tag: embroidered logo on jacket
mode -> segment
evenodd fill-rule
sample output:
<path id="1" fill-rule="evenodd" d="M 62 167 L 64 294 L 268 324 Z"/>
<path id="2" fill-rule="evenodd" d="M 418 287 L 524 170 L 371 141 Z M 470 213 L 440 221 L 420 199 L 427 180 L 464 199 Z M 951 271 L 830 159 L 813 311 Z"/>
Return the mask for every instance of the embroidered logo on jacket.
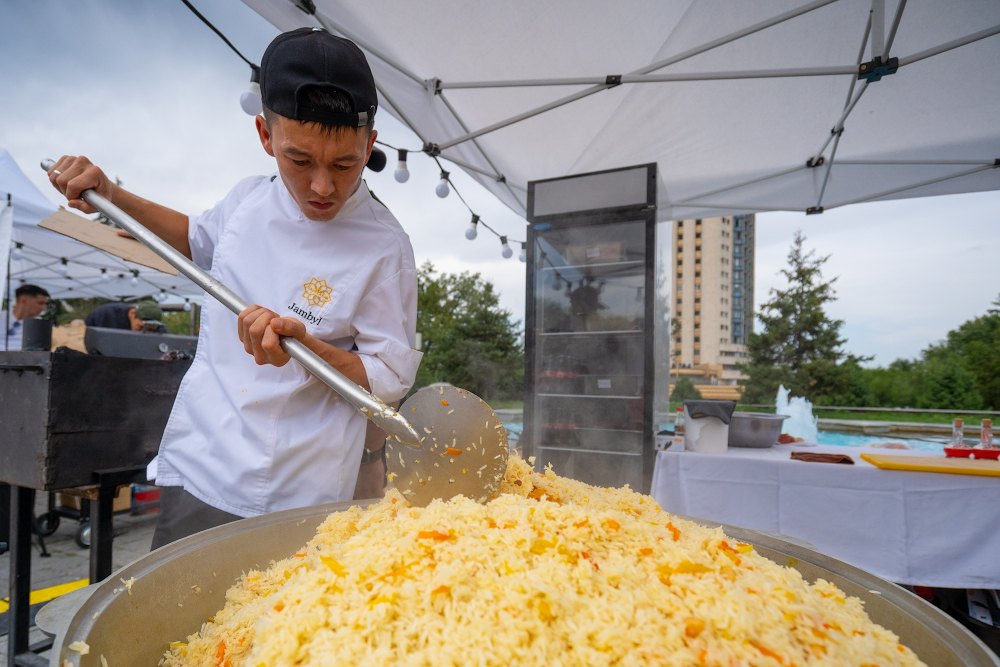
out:
<path id="1" fill-rule="evenodd" d="M 294 302 L 287 307 L 301 317 L 306 320 L 306 322 L 314 324 L 318 326 L 324 318 L 318 317 L 312 313 L 300 307 Z"/>
<path id="2" fill-rule="evenodd" d="M 327 283 L 324 279 L 318 279 L 314 277 L 307 283 L 303 284 L 304 290 L 302 296 L 310 306 L 324 306 L 332 300 L 333 289 Z"/>

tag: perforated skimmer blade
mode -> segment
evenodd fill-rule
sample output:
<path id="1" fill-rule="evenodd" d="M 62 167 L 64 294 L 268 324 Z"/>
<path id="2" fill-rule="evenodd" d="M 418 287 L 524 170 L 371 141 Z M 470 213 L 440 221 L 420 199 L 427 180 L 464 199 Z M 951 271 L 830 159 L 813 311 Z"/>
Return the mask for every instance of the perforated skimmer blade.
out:
<path id="1" fill-rule="evenodd" d="M 387 441 L 387 458 L 390 483 L 401 492 L 408 501 L 416 506 L 425 506 L 435 499 L 449 500 L 458 494 L 484 504 L 495 496 L 506 471 L 508 454 L 506 432 L 495 412 L 479 397 L 463 389 L 442 386 L 420 389 L 399 408 L 400 414 L 410 421 L 422 440 L 421 448 L 417 450 L 402 446 L 391 440 Z"/>

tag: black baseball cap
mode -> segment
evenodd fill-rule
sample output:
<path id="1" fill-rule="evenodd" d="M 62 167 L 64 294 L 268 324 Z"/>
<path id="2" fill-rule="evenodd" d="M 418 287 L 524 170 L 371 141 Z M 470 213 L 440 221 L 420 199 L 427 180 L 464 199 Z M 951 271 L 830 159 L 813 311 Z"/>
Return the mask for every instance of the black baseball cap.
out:
<path id="1" fill-rule="evenodd" d="M 278 35 L 265 50 L 260 67 L 260 84 L 263 105 L 275 113 L 290 119 L 351 127 L 362 127 L 368 124 L 374 116 L 378 102 L 374 78 L 365 55 L 357 45 L 350 41 L 333 35 L 320 28 L 301 28 Z M 302 91 L 308 87 L 328 88 L 344 94 L 352 105 L 352 113 L 338 113 L 308 107 L 300 102 Z"/>

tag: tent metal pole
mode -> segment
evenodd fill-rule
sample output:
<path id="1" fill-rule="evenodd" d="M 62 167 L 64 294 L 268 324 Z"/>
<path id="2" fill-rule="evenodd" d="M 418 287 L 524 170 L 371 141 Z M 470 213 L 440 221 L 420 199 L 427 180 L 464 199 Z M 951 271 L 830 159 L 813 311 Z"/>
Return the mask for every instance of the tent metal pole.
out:
<path id="1" fill-rule="evenodd" d="M 950 165 L 959 166 L 968 165 L 991 166 L 995 164 L 995 160 L 842 160 L 837 164 L 846 165 L 875 166 L 912 165 L 915 166 L 946 166 Z"/>
<path id="2" fill-rule="evenodd" d="M 843 124 L 848 116 L 856 105 L 860 98 L 868 87 L 868 82 L 866 79 L 862 84 L 854 98 L 844 111 L 819 151 L 813 155 L 813 162 L 816 162 L 822 155 L 826 148 L 835 137 L 838 136 L 843 128 Z"/>
<path id="3" fill-rule="evenodd" d="M 392 98 L 381 85 L 376 82 L 376 89 L 396 112 L 407 127 L 414 132 L 423 144 L 428 143 L 425 137 L 420 131 L 415 124 L 411 122 L 400 106 L 396 104 Z"/>
<path id="4" fill-rule="evenodd" d="M 335 23 L 327 16 L 317 10 L 314 14 L 315 18 L 330 32 L 338 32 L 374 55 L 387 64 L 414 81 L 422 87 L 426 85 L 425 80 L 398 62 L 353 33 Z"/>
<path id="5" fill-rule="evenodd" d="M 927 58 L 974 42 L 1000 33 L 1000 25 L 996 25 L 961 38 L 957 39 L 908 56 L 899 58 L 898 64 L 900 68 Z"/>
<path id="6" fill-rule="evenodd" d="M 331 33 L 340 33 L 350 39 L 405 75 L 412 79 L 425 88 L 425 81 L 416 75 L 382 54 L 365 42 L 359 39 L 354 35 L 340 27 L 318 10 L 314 15 L 319 22 Z M 426 143 L 426 139 L 409 119 L 399 105 L 394 102 L 392 98 L 378 82 L 376 82 L 376 89 L 398 114 L 404 123 L 417 135 L 421 142 Z"/>
<path id="7" fill-rule="evenodd" d="M 498 182 L 502 182 L 517 204 L 526 212 L 526 207 L 520 200 L 506 179 L 477 140 L 473 140 L 474 145 L 489 165 L 497 174 L 495 178 Z M 465 132 L 470 132 L 467 125 L 447 99 L 442 91 L 438 95 L 449 111 Z"/>
<path id="8" fill-rule="evenodd" d="M 843 133 L 843 127 L 841 131 L 836 134 L 818 198 L 816 204 L 813 208 L 813 212 L 823 212 L 822 202 L 831 174 L 836 152 Z M 861 44 L 856 61 L 858 68 L 863 60 L 866 46 L 870 37 L 874 39 L 873 26 L 873 16 L 876 12 L 873 2 L 873 8 L 869 13 Z M 852 75 L 848 94 L 845 100 L 844 110 L 850 106 L 857 79 Z"/>
<path id="9" fill-rule="evenodd" d="M 518 204 L 524 208 L 517 196 L 513 191 L 511 185 L 494 163 L 486 151 L 477 140 L 473 140 L 473 143 L 490 166 L 496 173 L 495 179 L 503 183 Z M 442 91 L 438 95 L 449 111 L 465 132 L 469 131 L 468 127 L 464 121 L 451 104 Z M 451 158 L 445 158 L 450 160 L 455 161 Z"/>
<path id="10" fill-rule="evenodd" d="M 882 57 L 883 63 L 888 60 L 890 51 L 897 31 L 899 26 L 902 14 L 906 4 L 906 0 L 899 0 L 899 2 L 888 37 L 887 37 Z"/>
<path id="11" fill-rule="evenodd" d="M 496 173 L 477 167 L 463 160 L 451 157 L 444 154 L 440 154 L 439 158 L 453 163 L 463 168 L 483 175 L 495 180 L 500 181 Z"/>
<path id="12" fill-rule="evenodd" d="M 630 74 L 645 74 L 676 63 L 717 47 L 739 39 L 833 3 L 837 0 L 818 0 L 753 25 L 668 58 L 653 63 Z"/>
<path id="13" fill-rule="evenodd" d="M 836 153 L 842 133 L 843 132 L 837 134 L 831 150 L 830 160 L 828 162 L 820 192 L 816 203 L 815 208 L 820 211 L 822 210 L 822 202 L 831 173 Z"/>
<path id="14" fill-rule="evenodd" d="M 837 0 L 817 0 L 808 4 L 741 30 L 629 73 L 630 74 L 646 74 L 723 45 L 832 3 Z M 441 150 L 451 147 L 567 104 L 615 86 L 617 84 L 605 84 L 591 87 L 568 96 L 481 129 L 439 144 Z"/>
<path id="15" fill-rule="evenodd" d="M 799 209 L 793 209 L 773 207 L 766 207 L 755 205 L 740 206 L 725 204 L 727 205 L 707 203 L 705 204 L 675 204 L 671 206 L 674 208 L 697 208 L 716 209 L 741 211 L 746 213 L 762 211 L 773 212 L 786 212 Z"/>
<path id="16" fill-rule="evenodd" d="M 842 202 L 825 208 L 828 210 L 844 206 L 873 200 L 890 195 L 958 178 L 970 175 L 995 168 L 992 164 L 988 166 L 982 166 L 954 174 L 929 180 L 906 186 L 889 190 L 859 198 Z"/>
<path id="17" fill-rule="evenodd" d="M 745 186 L 754 184 L 792 173 L 806 168 L 803 164 L 792 168 L 729 186 L 715 190 L 684 198 L 671 203 L 671 205 L 678 205 L 698 199 L 709 196 L 738 189 Z"/>
<path id="18" fill-rule="evenodd" d="M 863 61 L 866 46 L 870 35 L 872 22 L 871 13 L 870 12 L 867 20 L 863 38 L 856 61 L 856 65 L 858 68 Z M 845 101 L 845 109 L 852 98 L 854 90 L 857 80 L 857 76 L 852 76 L 849 88 L 849 91 Z"/>
<path id="19" fill-rule="evenodd" d="M 871 55 L 872 59 L 881 56 L 884 50 L 885 38 L 885 0 L 872 0 L 870 16 L 871 20 Z"/>
<path id="20" fill-rule="evenodd" d="M 829 66 L 822 67 L 733 71 L 668 74 L 622 75 L 620 83 L 627 84 L 744 79 L 795 77 L 853 75 L 857 73 L 857 66 Z M 606 85 L 608 80 L 607 76 L 590 77 L 483 81 L 454 82 L 450 83 L 443 82 L 438 85 L 439 89 L 466 89 L 581 85 Z"/>
<path id="21" fill-rule="evenodd" d="M 518 115 L 448 141 L 438 144 L 441 150 L 466 142 L 492 132 L 578 100 L 611 87 L 610 85 L 602 85 L 590 88 L 533 109 Z"/>

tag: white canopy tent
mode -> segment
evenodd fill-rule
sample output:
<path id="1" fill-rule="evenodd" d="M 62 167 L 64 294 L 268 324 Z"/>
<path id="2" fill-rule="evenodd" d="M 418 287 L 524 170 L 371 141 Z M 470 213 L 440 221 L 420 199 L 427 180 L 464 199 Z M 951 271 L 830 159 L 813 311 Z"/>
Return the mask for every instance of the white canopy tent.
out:
<path id="1" fill-rule="evenodd" d="M 853 203 L 999 189 L 1000 167 L 1000 3 L 988 0 L 962 2 L 886 0 L 765 0 L 739 4 L 724 0 L 680 0 L 633 2 L 546 2 L 458 3 L 435 0 L 417 4 L 378 0 L 360 4 L 337 0 L 243 0 L 280 30 L 317 25 L 354 40 L 366 51 L 379 86 L 381 108 L 411 127 L 429 153 L 457 164 L 518 213 L 525 214 L 527 181 L 650 162 L 658 162 L 659 220 L 779 210 L 813 213 Z"/>
<path id="2" fill-rule="evenodd" d="M 5 206 L 9 195 L 13 210 L 13 243 L 10 254 L 10 294 L 21 284 L 34 284 L 44 288 L 56 299 L 98 297 L 115 300 L 158 295 L 164 299 L 200 301 L 203 292 L 182 275 L 172 276 L 119 258 L 64 236 L 37 226 L 40 221 L 58 210 L 25 175 L 8 152 L 0 148 L 0 202 Z"/>

